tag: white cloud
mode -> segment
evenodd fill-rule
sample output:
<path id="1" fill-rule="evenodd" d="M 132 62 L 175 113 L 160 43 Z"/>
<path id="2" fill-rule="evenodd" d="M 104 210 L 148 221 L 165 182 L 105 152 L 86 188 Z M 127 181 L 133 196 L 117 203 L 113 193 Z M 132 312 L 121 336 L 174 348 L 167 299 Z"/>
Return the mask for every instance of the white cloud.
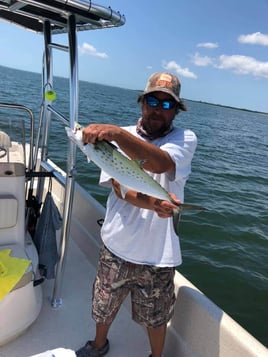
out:
<path id="1" fill-rule="evenodd" d="M 174 61 L 168 61 L 170 62 L 163 61 L 163 63 L 162 65 L 164 69 L 170 71 L 168 70 L 174 71 L 179 75 L 185 77 L 195 79 L 197 78 L 197 76 L 187 68 L 183 68 L 178 64 Z"/>
<path id="2" fill-rule="evenodd" d="M 251 57 L 239 55 L 233 55 L 229 56 L 225 55 L 221 55 L 219 58 L 219 64 L 215 67 L 222 69 L 229 69 L 234 71 L 235 73 L 243 75 L 252 75 L 256 77 L 261 77 L 268 78 L 268 62 L 262 62 L 255 59 Z"/>
<path id="3" fill-rule="evenodd" d="M 219 47 L 218 43 L 206 42 L 204 43 L 199 43 L 198 42 L 197 47 L 209 48 L 211 49 L 213 48 L 217 48 Z"/>
<path id="4" fill-rule="evenodd" d="M 268 36 L 267 34 L 263 34 L 259 32 L 255 32 L 257 33 L 254 33 L 246 35 L 240 35 L 238 38 L 238 42 L 248 44 L 255 44 L 264 46 L 268 46 Z"/>
<path id="5" fill-rule="evenodd" d="M 93 56 L 101 58 L 108 58 L 108 55 L 106 53 L 102 52 L 98 52 L 96 48 L 92 45 L 88 43 L 84 42 L 83 45 L 78 47 L 80 53 L 83 55 L 85 54 L 86 55 Z"/>
<path id="6" fill-rule="evenodd" d="M 200 55 L 197 51 L 192 58 L 192 62 L 197 66 L 201 66 L 204 67 L 210 65 L 214 64 L 213 63 L 213 62 L 212 58 L 211 58 L 207 56 L 204 56 Z"/>

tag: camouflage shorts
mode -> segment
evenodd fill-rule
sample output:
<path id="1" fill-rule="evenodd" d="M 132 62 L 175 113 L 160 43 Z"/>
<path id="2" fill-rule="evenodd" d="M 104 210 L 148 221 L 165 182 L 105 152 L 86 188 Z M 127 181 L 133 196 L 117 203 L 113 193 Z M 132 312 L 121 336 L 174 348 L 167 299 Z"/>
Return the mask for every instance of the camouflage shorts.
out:
<path id="1" fill-rule="evenodd" d="M 97 323 L 110 324 L 114 319 L 122 303 L 128 294 L 131 293 L 132 309 L 132 317 L 134 321 L 147 327 L 151 327 L 155 328 L 167 323 L 173 315 L 175 301 L 174 284 L 174 278 L 175 268 L 171 267 L 158 267 L 146 265 L 135 264 L 125 261 L 111 253 L 104 245 L 101 249 L 97 275 L 94 285 L 92 316 Z"/>

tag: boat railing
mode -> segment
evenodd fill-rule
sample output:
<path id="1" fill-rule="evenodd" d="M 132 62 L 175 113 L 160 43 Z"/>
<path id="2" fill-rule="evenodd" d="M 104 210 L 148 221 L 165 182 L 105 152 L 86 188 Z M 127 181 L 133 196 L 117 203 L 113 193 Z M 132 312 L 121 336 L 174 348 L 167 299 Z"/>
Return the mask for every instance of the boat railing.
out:
<path id="1" fill-rule="evenodd" d="M 50 171 L 53 173 L 54 169 L 50 164 L 48 158 L 48 142 L 50 130 L 51 116 L 56 117 L 71 128 L 74 128 L 74 124 L 78 117 L 78 58 L 77 31 L 98 29 L 122 26 L 125 22 L 124 16 L 119 13 L 114 11 L 109 7 L 105 7 L 94 4 L 89 0 L 55 0 L 48 3 L 41 0 L 0 0 L 0 18 L 33 31 L 43 33 L 44 39 L 43 70 L 42 82 L 43 93 L 35 144 L 35 151 L 31 154 L 32 165 L 36 168 L 38 155 L 41 155 L 39 170 L 41 174 L 38 178 L 36 196 L 39 201 L 43 197 L 45 177 L 42 176 L 42 171 Z M 76 151 L 75 144 L 69 141 L 69 150 L 67 160 L 67 166 L 65 182 L 65 190 L 64 203 L 62 215 L 62 226 L 60 242 L 59 255 L 52 299 L 51 303 L 54 308 L 62 304 L 60 296 L 66 257 L 68 247 L 71 217 L 74 192 L 74 182 L 76 158 Z M 53 87 L 53 58 L 52 53 L 55 49 L 69 52 L 70 74 L 69 78 L 70 84 L 70 100 L 69 117 L 65 117 L 55 108 L 53 103 L 55 94 Z M 52 34 L 57 34 L 65 32 L 68 36 L 68 46 L 57 44 L 52 41 Z"/>
<path id="2" fill-rule="evenodd" d="M 20 135 L 21 143 L 23 146 L 24 163 L 27 171 L 33 171 L 34 169 L 33 155 L 34 145 L 34 115 L 31 109 L 23 105 L 12 103 L 4 103 L 0 102 L 0 108 L 1 108 L 10 112 L 16 111 L 25 112 L 28 116 L 29 117 L 30 135 L 29 139 L 30 143 L 28 159 L 28 163 L 26 163 L 26 159 L 25 136 L 26 138 L 25 129 L 25 118 L 19 118 L 21 117 L 15 118 L 12 115 L 12 121 L 15 120 L 19 122 L 20 122 Z M 7 133 L 8 134 L 9 134 L 11 123 L 9 125 L 9 119 L 8 121 L 5 117 L 5 123 L 1 123 L 1 131 L 5 126 Z M 14 130 L 12 127 L 12 131 L 14 134 Z"/>
<path id="3" fill-rule="evenodd" d="M 42 74 L 42 100 L 36 134 L 34 143 L 34 117 L 32 111 L 25 106 L 17 104 L 0 103 L 0 108 L 21 110 L 27 112 L 30 118 L 30 144 L 29 161 L 26 172 L 26 176 L 30 179 L 30 186 L 27 190 L 27 196 L 29 203 L 32 199 L 28 196 L 33 194 L 33 190 L 34 181 L 36 178 L 36 202 L 41 205 L 45 189 L 45 180 L 47 176 L 52 176 L 61 184 L 65 187 L 64 202 L 63 206 L 61 235 L 59 249 L 59 255 L 51 304 L 54 307 L 60 306 L 62 302 L 60 295 L 66 255 L 68 248 L 69 235 L 73 201 L 76 158 L 76 148 L 74 142 L 68 141 L 69 148 L 68 148 L 66 176 L 63 180 L 62 175 L 57 175 L 55 168 L 48 159 L 48 145 L 52 115 L 53 113 L 53 119 L 59 120 L 66 126 L 73 128 L 75 121 L 78 121 L 78 76 L 76 26 L 76 20 L 74 15 L 70 15 L 68 19 L 68 36 L 69 46 L 64 46 L 52 42 L 52 26 L 49 20 L 44 21 L 44 30 L 43 28 L 44 40 L 43 69 Z M 69 117 L 61 113 L 54 105 L 53 94 L 56 95 L 53 89 L 53 71 L 52 50 L 69 51 L 70 73 Z M 25 130 L 23 127 L 23 132 L 22 137 L 25 137 Z"/>
<path id="4" fill-rule="evenodd" d="M 40 148 L 41 156 L 40 166 L 41 170 L 50 170 L 50 165 L 48 161 L 48 144 L 52 114 L 57 119 L 61 121 L 66 125 L 74 129 L 74 122 L 78 120 L 78 80 L 77 47 L 76 30 L 76 20 L 74 15 L 70 15 L 68 19 L 68 46 L 63 46 L 52 42 L 52 28 L 51 23 L 48 19 L 44 23 L 44 28 L 43 32 L 44 36 L 43 74 L 42 80 L 43 96 L 40 113 L 37 136 L 37 147 Z M 76 161 L 76 149 L 74 144 L 69 141 L 68 146 L 67 168 L 66 173 L 65 186 L 64 203 L 62 215 L 62 226 L 59 250 L 59 258 L 57 266 L 51 305 L 54 307 L 60 306 L 62 302 L 60 295 L 63 275 L 68 247 L 70 227 L 74 190 L 75 169 Z M 70 73 L 70 97 L 69 118 L 64 115 L 54 107 L 54 101 L 56 94 L 53 88 L 53 64 L 52 60 L 53 50 L 69 51 Z M 40 177 L 37 190 L 37 197 L 42 198 L 44 187 L 44 178 Z"/>

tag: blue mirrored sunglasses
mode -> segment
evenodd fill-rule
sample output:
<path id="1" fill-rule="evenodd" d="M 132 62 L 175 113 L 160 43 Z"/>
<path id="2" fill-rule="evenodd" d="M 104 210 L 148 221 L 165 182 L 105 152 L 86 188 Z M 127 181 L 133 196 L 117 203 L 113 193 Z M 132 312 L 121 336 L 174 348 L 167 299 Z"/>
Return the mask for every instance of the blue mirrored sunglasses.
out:
<path id="1" fill-rule="evenodd" d="M 174 100 L 160 100 L 157 98 L 153 96 L 145 96 L 145 100 L 148 105 L 153 108 L 155 108 L 159 106 L 160 104 L 162 109 L 167 110 L 173 109 L 176 105 L 176 101 Z"/>

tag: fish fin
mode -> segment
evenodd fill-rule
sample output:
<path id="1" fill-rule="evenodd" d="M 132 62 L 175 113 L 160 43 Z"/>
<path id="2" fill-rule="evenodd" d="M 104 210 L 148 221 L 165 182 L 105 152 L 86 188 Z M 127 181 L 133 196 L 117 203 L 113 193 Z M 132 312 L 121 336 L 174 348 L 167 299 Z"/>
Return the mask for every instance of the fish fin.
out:
<path id="1" fill-rule="evenodd" d="M 142 168 L 143 164 L 147 161 L 143 159 L 136 159 L 132 161 L 136 162 L 139 167 Z"/>
<path id="2" fill-rule="evenodd" d="M 181 209 L 176 209 L 174 210 L 173 211 L 173 227 L 175 232 L 178 237 L 179 235 L 179 226 L 181 213 Z"/>
<path id="3" fill-rule="evenodd" d="M 123 185 L 120 185 L 120 191 L 123 198 L 124 200 L 126 195 L 126 194 L 129 190 L 130 189 Z"/>
<path id="4" fill-rule="evenodd" d="M 178 204 L 174 201 L 172 200 L 174 204 L 175 204 L 178 206 L 176 210 L 175 208 L 173 211 L 173 225 L 175 233 L 179 236 L 179 226 L 180 218 L 182 211 L 187 210 L 207 210 L 206 208 L 201 206 L 189 204 L 186 204 L 182 203 Z"/>
<path id="5" fill-rule="evenodd" d="M 110 145 L 113 149 L 118 150 L 118 146 L 117 146 L 111 142 L 104 140 L 108 145 Z"/>
<path id="6" fill-rule="evenodd" d="M 183 203 L 181 204 L 178 205 L 178 206 L 181 211 L 186 210 L 207 210 L 206 208 L 202 206 L 189 204 Z"/>

